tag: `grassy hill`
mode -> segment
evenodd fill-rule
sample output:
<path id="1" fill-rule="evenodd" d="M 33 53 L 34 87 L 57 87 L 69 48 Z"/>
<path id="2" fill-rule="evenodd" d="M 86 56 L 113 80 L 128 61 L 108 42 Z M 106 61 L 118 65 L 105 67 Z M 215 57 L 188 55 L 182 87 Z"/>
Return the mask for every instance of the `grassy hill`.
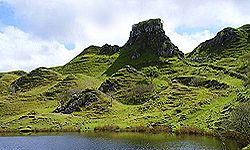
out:
<path id="1" fill-rule="evenodd" d="M 237 29 L 226 28 L 221 31 L 213 38 L 202 43 L 192 52 L 186 56 L 177 48 L 165 34 L 162 23 L 160 19 L 152 19 L 133 25 L 128 42 L 121 47 L 106 44 L 101 47 L 95 46 L 89 47 L 65 65 L 49 68 L 38 68 L 28 73 L 20 71 L 4 73 L 0 73 L 0 131 L 72 131 L 99 130 L 115 130 L 144 131 L 153 129 L 183 133 L 211 134 L 224 133 L 231 136 L 240 136 L 246 139 L 249 134 L 249 126 L 243 121 L 239 129 L 231 122 L 237 120 L 237 113 L 247 111 L 244 115 L 239 115 L 247 118 L 249 113 L 245 106 L 249 106 L 250 91 L 249 76 L 250 65 L 249 42 L 249 25 L 245 25 Z M 247 132 L 242 131 L 243 127 Z"/>
<path id="2" fill-rule="evenodd" d="M 76 73 L 84 74 L 90 76 L 97 77 L 102 75 L 113 63 L 119 55 L 120 46 L 113 46 L 106 44 L 101 47 L 95 46 L 91 46 L 85 49 L 77 56 L 65 65 L 57 67 L 53 67 L 52 69 L 62 74 L 78 74 Z"/>
<path id="3" fill-rule="evenodd" d="M 202 43 L 195 48 L 188 56 L 188 57 L 197 58 L 202 58 L 206 57 L 215 58 L 213 57 L 221 58 L 225 58 L 232 57 L 236 58 L 241 56 L 247 53 L 250 53 L 250 24 L 246 24 L 241 27 L 237 28 L 237 29 L 229 27 L 222 30 L 223 31 L 218 32 L 216 36 L 213 38 Z"/>

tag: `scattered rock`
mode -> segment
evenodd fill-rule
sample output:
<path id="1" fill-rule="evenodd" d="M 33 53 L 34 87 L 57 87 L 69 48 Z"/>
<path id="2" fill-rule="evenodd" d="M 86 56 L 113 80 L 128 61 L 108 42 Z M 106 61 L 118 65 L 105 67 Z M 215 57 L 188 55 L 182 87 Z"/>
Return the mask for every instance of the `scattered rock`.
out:
<path id="1" fill-rule="evenodd" d="M 103 91 L 101 92 L 107 93 L 115 90 L 115 86 L 116 86 L 115 82 L 113 82 L 110 80 L 106 80 L 106 81 L 102 83 L 98 90 Z"/>
<path id="2" fill-rule="evenodd" d="M 76 111 L 80 111 L 80 107 L 84 107 L 89 104 L 99 100 L 100 91 L 89 89 L 87 89 L 83 91 L 79 95 L 75 94 L 72 95 L 72 99 L 64 106 L 59 106 L 52 112 L 55 113 L 59 113 L 61 112 L 65 114 L 69 114 Z"/>
<path id="3" fill-rule="evenodd" d="M 53 113 L 57 113 L 62 112 L 66 109 L 65 108 L 64 106 L 58 106 L 53 112 Z"/>
<path id="4" fill-rule="evenodd" d="M 135 52 L 135 53 L 131 58 L 131 59 L 135 59 L 139 58 L 141 54 L 137 52 Z"/>
<path id="5" fill-rule="evenodd" d="M 193 62 L 202 62 L 202 61 L 209 59 L 209 57 L 207 56 L 202 58 L 188 58 L 188 57 L 185 57 L 185 59 L 186 59 Z M 217 60 L 218 58 L 216 58 Z M 210 58 L 211 59 L 211 58 Z"/>

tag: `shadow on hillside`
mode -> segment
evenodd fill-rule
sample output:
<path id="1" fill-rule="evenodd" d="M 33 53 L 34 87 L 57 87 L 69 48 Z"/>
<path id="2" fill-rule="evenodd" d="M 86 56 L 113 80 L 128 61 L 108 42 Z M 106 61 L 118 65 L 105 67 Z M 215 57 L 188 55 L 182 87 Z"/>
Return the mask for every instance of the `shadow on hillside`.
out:
<path id="1" fill-rule="evenodd" d="M 151 49 L 146 49 L 142 51 L 141 52 L 139 57 L 134 59 L 132 59 L 133 55 L 135 55 L 135 51 L 133 49 L 129 48 L 125 48 L 120 51 L 120 55 L 119 56 L 114 62 L 102 75 L 105 75 L 110 76 L 117 71 L 123 67 L 127 65 L 131 65 L 134 68 L 139 70 L 143 67 L 151 66 L 155 66 L 158 65 L 158 66 L 162 65 L 162 61 L 160 61 L 159 56 L 154 53 Z"/>

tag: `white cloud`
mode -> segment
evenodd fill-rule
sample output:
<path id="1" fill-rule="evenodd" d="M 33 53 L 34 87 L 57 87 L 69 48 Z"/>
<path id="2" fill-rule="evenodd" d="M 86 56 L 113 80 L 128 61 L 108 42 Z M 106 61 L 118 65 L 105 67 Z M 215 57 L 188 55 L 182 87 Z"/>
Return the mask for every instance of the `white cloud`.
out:
<path id="1" fill-rule="evenodd" d="M 81 49 L 77 48 L 75 50 L 69 51 L 61 44 L 55 41 L 48 42 L 40 39 L 11 26 L 9 26 L 4 28 L 3 33 L 0 33 L 0 57 L 1 55 L 0 64 L 0 71 L 8 71 L 13 70 L 20 69 L 28 71 L 37 67 L 44 66 L 48 67 L 58 65 L 62 65 L 66 62 L 73 58 Z"/>
<path id="2" fill-rule="evenodd" d="M 69 0 L 44 0 L 40 1 L 24 0 L 20 1 L 12 0 L 5 0 L 14 7 L 17 17 L 23 26 L 22 29 L 26 32 L 34 34 L 42 39 L 55 40 L 64 43 L 80 42 L 87 41 L 93 43 L 105 43 L 105 39 L 109 39 L 116 43 L 120 43 L 127 40 L 129 30 L 132 24 L 147 19 L 159 17 L 165 21 L 165 26 L 172 30 L 174 30 L 179 27 L 187 27 L 191 28 L 217 26 L 239 26 L 247 22 L 250 18 L 250 11 L 248 8 L 249 0 L 242 1 L 224 0 L 192 0 L 188 1 L 162 0 L 145 0 L 147 1 L 133 0 L 126 1 L 120 0 L 112 0 L 108 1 L 104 0 L 79 0 L 75 1 Z"/>
<path id="3" fill-rule="evenodd" d="M 175 45 L 185 52 L 189 52 L 201 42 L 210 38 L 216 33 L 208 31 L 211 27 L 216 30 L 228 26 L 238 27 L 249 22 L 250 18 L 249 0 L 235 1 L 237 0 L 185 0 L 180 1 L 172 0 L 117 0 L 42 0 L 37 1 L 31 0 L 24 0 L 20 1 L 14 0 L 4 0 L 13 7 L 18 24 L 12 34 L 22 32 L 24 37 L 31 37 L 20 41 L 16 35 L 12 35 L 13 37 L 12 42 L 6 42 L 11 45 L 0 46 L 1 53 L 5 53 L 5 59 L 9 62 L 14 59 L 15 64 L 20 68 L 28 68 L 24 64 L 18 66 L 17 63 L 21 58 L 14 58 L 12 53 L 21 53 L 23 55 L 22 59 L 33 60 L 36 64 L 47 65 L 51 66 L 57 64 L 66 63 L 68 59 L 61 57 L 54 57 L 53 61 L 41 61 L 46 58 L 44 54 L 51 54 L 47 59 L 52 58 L 59 51 L 72 54 L 74 52 L 65 50 L 62 44 L 72 43 L 83 49 L 91 45 L 102 45 L 106 43 L 112 44 L 123 45 L 128 39 L 132 24 L 151 18 L 160 18 L 164 20 L 164 28 L 167 34 Z M 32 52 L 28 49 L 32 49 L 40 55 L 43 59 L 37 56 L 38 61 L 34 56 L 28 55 Z M 7 52 L 2 52 L 3 49 L 10 49 L 13 47 L 17 48 Z M 178 33 L 179 28 L 186 28 L 186 31 Z M 9 38 L 11 34 L 6 32 L 2 35 Z M 195 28 L 200 28 L 199 32 L 191 30 Z M 2 68 L 7 69 L 6 65 L 1 63 Z M 47 49 L 49 50 L 38 53 L 42 49 Z M 31 42 L 30 46 L 23 44 Z M 14 69 L 11 62 L 9 66 Z"/>
<path id="4" fill-rule="evenodd" d="M 207 30 L 200 32 L 198 32 L 190 34 L 189 33 L 185 33 L 181 35 L 177 33 L 170 30 L 166 30 L 167 36 L 168 34 L 171 38 L 171 41 L 176 45 L 177 45 L 179 49 L 185 53 L 190 52 L 200 44 L 200 43 L 205 41 L 206 40 L 210 39 L 215 36 L 215 35 Z"/>

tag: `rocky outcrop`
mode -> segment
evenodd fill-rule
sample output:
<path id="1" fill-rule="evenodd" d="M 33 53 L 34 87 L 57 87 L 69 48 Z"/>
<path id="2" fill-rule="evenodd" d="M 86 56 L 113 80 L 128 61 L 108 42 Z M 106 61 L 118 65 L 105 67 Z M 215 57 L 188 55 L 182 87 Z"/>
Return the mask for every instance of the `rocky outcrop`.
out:
<path id="1" fill-rule="evenodd" d="M 112 46 L 108 44 L 106 44 L 102 46 L 100 50 L 100 53 L 98 54 L 106 54 L 111 55 L 119 51 L 121 48 L 117 45 Z"/>
<path id="2" fill-rule="evenodd" d="M 203 43 L 200 47 L 200 51 L 203 51 L 210 47 L 211 47 L 215 45 L 220 45 L 222 47 L 226 47 L 228 42 L 232 40 L 237 36 L 236 31 L 237 33 L 237 30 L 233 28 L 226 28 L 222 30 L 223 31 L 218 32 L 216 36 L 210 40 L 207 41 Z"/>
<path id="3" fill-rule="evenodd" d="M 65 105 L 59 106 L 52 112 L 55 113 L 61 113 L 59 112 L 66 114 L 71 114 L 72 112 L 79 111 L 80 109 L 80 107 L 84 107 L 89 104 L 99 100 L 99 96 L 101 95 L 100 91 L 90 89 L 86 89 L 79 94 L 74 93 L 72 96 L 71 100 L 67 103 Z"/>
<path id="4" fill-rule="evenodd" d="M 165 57 L 170 57 L 178 55 L 183 56 L 183 52 L 179 51 L 178 47 L 173 44 L 168 36 L 165 35 L 165 31 L 163 29 L 163 24 L 161 20 L 162 19 L 149 19 L 151 20 L 144 21 L 139 23 L 132 26 L 132 31 L 130 32 L 130 36 L 128 41 L 127 41 L 126 45 L 134 48 L 134 55 L 130 58 L 134 59 L 138 58 L 143 51 L 143 50 L 147 49 L 151 49 L 157 54 L 160 56 Z"/>

